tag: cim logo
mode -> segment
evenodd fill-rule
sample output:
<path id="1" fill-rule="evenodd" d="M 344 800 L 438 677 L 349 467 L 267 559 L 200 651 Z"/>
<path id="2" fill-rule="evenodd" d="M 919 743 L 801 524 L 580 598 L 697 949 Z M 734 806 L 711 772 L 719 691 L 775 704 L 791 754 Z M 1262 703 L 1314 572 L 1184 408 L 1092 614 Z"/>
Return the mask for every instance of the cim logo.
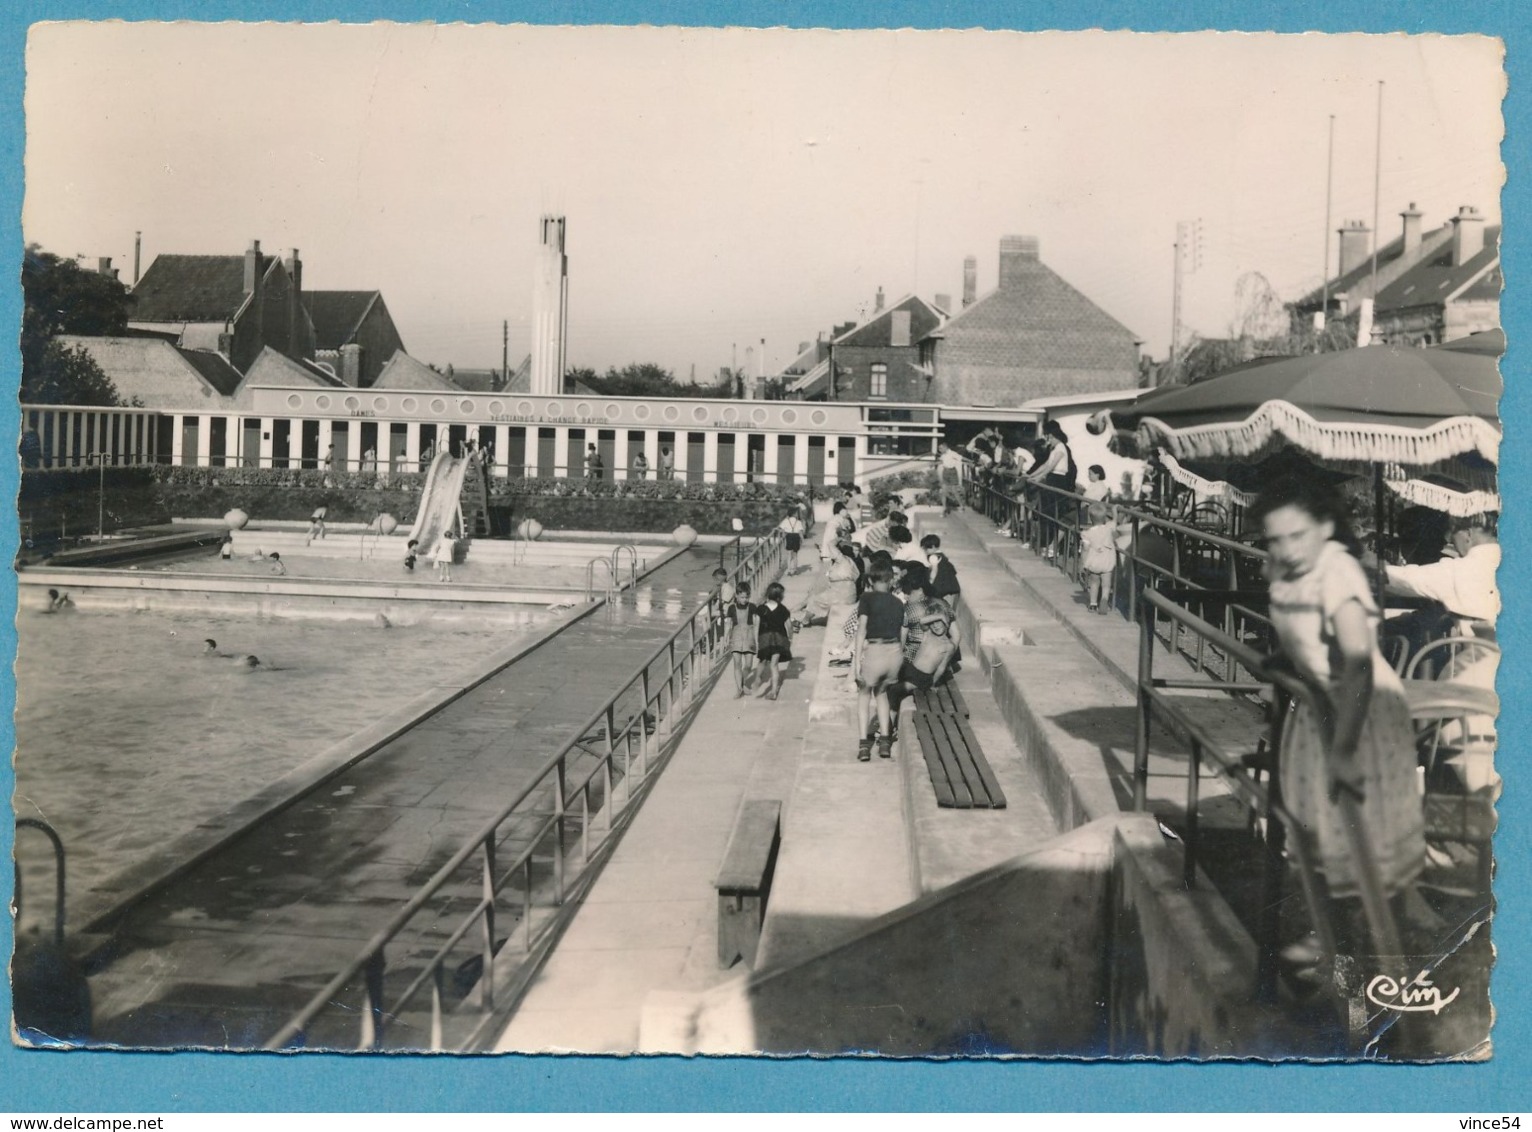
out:
<path id="1" fill-rule="evenodd" d="M 1430 982 L 1426 971 L 1421 971 L 1411 980 L 1407 980 L 1402 984 L 1387 975 L 1378 975 L 1371 980 L 1366 989 L 1366 998 L 1377 1006 L 1400 1012 L 1430 1012 L 1437 1014 L 1458 997 L 1461 988 L 1454 988 L 1444 997 L 1440 989 Z"/>

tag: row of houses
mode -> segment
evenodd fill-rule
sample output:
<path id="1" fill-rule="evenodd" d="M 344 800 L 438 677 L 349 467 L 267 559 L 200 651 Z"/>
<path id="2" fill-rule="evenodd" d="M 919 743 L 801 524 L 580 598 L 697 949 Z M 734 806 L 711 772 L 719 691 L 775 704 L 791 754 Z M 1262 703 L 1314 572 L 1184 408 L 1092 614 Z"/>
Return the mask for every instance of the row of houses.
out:
<path id="1" fill-rule="evenodd" d="M 911 294 L 885 308 L 880 290 L 873 315 L 864 324 L 843 323 L 804 348 L 781 375 L 787 396 L 801 400 L 890 401 L 975 406 L 1016 407 L 1038 399 L 1134 388 L 1139 383 L 1141 339 L 1043 263 L 1036 237 L 1006 235 L 999 244 L 998 286 L 982 298 L 974 293 L 975 263 L 971 256 L 965 264 L 965 290 L 961 308 L 954 311 L 949 295 L 928 300 Z"/>

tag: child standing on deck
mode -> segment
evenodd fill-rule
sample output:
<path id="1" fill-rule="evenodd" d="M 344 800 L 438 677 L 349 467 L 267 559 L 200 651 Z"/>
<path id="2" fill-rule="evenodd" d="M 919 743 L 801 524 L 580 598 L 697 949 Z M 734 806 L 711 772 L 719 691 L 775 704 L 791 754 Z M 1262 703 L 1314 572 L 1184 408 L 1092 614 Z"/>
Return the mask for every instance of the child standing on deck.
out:
<path id="1" fill-rule="evenodd" d="M 434 554 L 434 560 L 437 567 L 438 580 L 442 582 L 451 582 L 451 568 L 455 548 L 455 544 L 450 531 L 444 531 L 437 544 Z"/>
<path id="2" fill-rule="evenodd" d="M 892 593 L 893 570 L 891 565 L 880 561 L 871 567 L 868 573 L 869 590 L 859 599 L 857 610 L 857 629 L 853 649 L 853 668 L 857 687 L 859 730 L 857 761 L 870 761 L 873 740 L 866 735 L 875 708 L 878 726 L 877 743 L 880 758 L 891 758 L 892 736 L 888 689 L 897 680 L 903 661 L 904 607 Z"/>
<path id="3" fill-rule="evenodd" d="M 769 677 L 766 699 L 777 700 L 783 677 L 783 666 L 793 658 L 790 649 L 790 612 L 784 603 L 785 589 L 780 583 L 774 582 L 767 586 L 765 593 L 766 601 L 756 609 L 757 627 L 757 655 L 760 661 L 760 675 Z"/>
<path id="4" fill-rule="evenodd" d="M 1106 612 L 1101 609 L 1103 594 L 1110 598 L 1112 576 L 1116 566 L 1116 526 L 1111 520 L 1110 510 L 1104 503 L 1094 502 L 1087 509 L 1087 526 L 1081 531 L 1081 580 L 1086 592 L 1088 612 Z"/>
<path id="5" fill-rule="evenodd" d="M 735 698 L 742 698 L 749 684 L 753 663 L 759 647 L 757 609 L 750 602 L 750 585 L 742 581 L 735 588 L 734 600 L 724 608 L 724 622 L 727 628 L 727 641 L 733 660 L 733 670 L 736 686 Z"/>

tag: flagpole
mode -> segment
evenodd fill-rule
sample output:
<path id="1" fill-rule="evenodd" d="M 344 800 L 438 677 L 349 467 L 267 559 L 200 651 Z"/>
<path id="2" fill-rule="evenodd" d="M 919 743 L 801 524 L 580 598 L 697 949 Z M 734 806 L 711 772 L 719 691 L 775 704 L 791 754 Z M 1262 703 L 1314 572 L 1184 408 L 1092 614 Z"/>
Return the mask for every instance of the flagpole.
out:
<path id="1" fill-rule="evenodd" d="M 1381 168 L 1381 146 L 1383 115 L 1383 80 L 1378 80 L 1375 168 L 1375 181 L 1371 270 L 1371 285 L 1370 290 L 1374 308 L 1374 323 L 1376 323 L 1377 274 L 1379 235 Z"/>

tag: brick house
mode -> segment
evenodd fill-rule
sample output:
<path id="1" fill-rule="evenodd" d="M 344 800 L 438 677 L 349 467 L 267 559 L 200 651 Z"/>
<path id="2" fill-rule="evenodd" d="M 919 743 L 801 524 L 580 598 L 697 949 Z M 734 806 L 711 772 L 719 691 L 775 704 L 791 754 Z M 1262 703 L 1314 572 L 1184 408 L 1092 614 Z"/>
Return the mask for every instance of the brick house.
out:
<path id="1" fill-rule="evenodd" d="M 815 343 L 795 360 L 794 367 L 808 366 L 803 374 L 788 385 L 789 396 L 807 400 L 926 402 L 930 400 L 930 376 L 922 366 L 920 341 L 947 321 L 945 312 L 915 294 L 883 309 L 880 290 L 878 308 L 866 324 L 838 327 L 828 343 Z"/>
<path id="2" fill-rule="evenodd" d="M 1373 339 L 1395 345 L 1430 346 L 1500 326 L 1500 296 L 1503 286 L 1499 249 L 1500 226 L 1485 227 L 1483 216 L 1466 205 L 1449 223 L 1450 237 L 1436 253 L 1424 258 L 1378 291 L 1375 302 Z"/>
<path id="3" fill-rule="evenodd" d="M 920 366 L 930 374 L 928 400 L 950 405 L 1015 406 L 1036 398 L 1134 388 L 1139 378 L 1139 342 L 1134 334 L 1041 262 L 1036 238 L 1006 235 L 999 244 L 999 286 L 920 339 Z"/>
<path id="4" fill-rule="evenodd" d="M 302 296 L 314 329 L 316 362 L 331 369 L 348 386 L 364 388 L 372 386 L 391 357 L 405 348 L 380 291 L 310 291 Z"/>
<path id="5" fill-rule="evenodd" d="M 242 374 L 268 346 L 294 360 L 313 360 L 315 353 L 314 327 L 301 300 L 302 264 L 296 248 L 287 261 L 263 255 L 258 241 L 253 241 L 243 256 L 162 254 L 153 261 L 132 290 L 133 304 L 129 328 L 162 337 L 185 349 L 217 352 Z"/>

